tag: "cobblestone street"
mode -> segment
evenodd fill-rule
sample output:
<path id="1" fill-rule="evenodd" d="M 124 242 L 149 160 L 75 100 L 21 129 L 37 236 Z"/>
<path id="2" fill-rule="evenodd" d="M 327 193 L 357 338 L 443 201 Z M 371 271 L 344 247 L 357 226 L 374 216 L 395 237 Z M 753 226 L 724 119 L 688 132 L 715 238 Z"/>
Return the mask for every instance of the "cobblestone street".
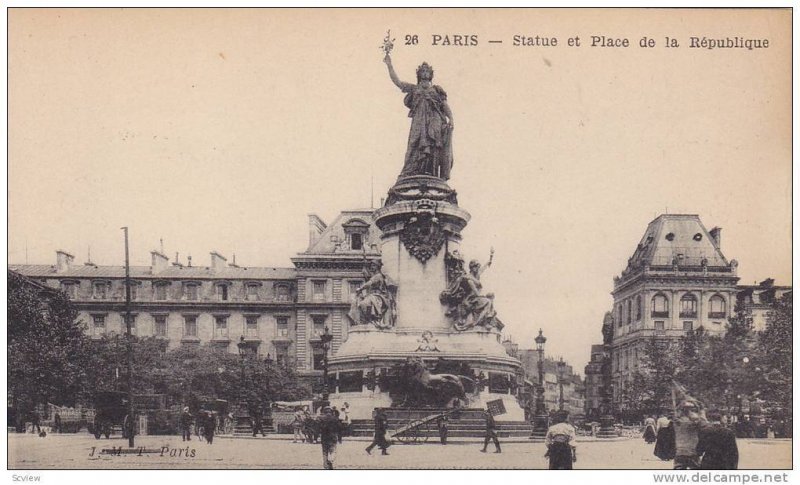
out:
<path id="1" fill-rule="evenodd" d="M 128 442 L 120 438 L 96 440 L 89 434 L 67 435 L 49 435 L 45 438 L 12 433 L 8 435 L 8 468 L 17 469 L 75 468 L 80 469 L 164 469 L 187 468 L 210 469 L 319 469 L 323 467 L 320 445 L 294 443 L 290 440 L 273 438 L 239 439 L 217 437 L 212 445 L 199 441 L 184 442 L 177 436 L 145 436 L 136 438 L 136 446 L 159 452 L 138 455 L 122 454 L 118 456 L 98 455 L 102 448 L 126 447 Z M 407 468 L 436 469 L 543 469 L 547 467 L 544 443 L 514 442 L 502 444 L 502 454 L 495 454 L 491 445 L 487 454 L 479 452 L 482 442 L 460 442 L 442 446 L 432 441 L 422 445 L 398 445 L 391 447 L 389 456 L 381 456 L 377 448 L 370 456 L 363 451 L 368 441 L 350 439 L 338 447 L 335 466 L 342 469 L 403 469 Z M 672 463 L 660 461 L 652 455 L 652 445 L 647 445 L 640 439 L 623 439 L 610 441 L 579 441 L 577 469 L 671 469 Z M 791 467 L 791 440 L 739 440 L 740 469 L 778 469 Z"/>

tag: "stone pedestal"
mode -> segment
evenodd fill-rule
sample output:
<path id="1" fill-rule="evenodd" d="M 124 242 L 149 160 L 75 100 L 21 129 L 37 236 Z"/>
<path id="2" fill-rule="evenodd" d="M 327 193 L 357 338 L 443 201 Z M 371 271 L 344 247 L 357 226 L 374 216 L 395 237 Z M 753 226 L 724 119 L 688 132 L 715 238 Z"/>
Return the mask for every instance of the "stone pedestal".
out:
<path id="1" fill-rule="evenodd" d="M 462 231 L 471 216 L 457 205 L 456 193 L 443 180 L 429 176 L 413 176 L 401 180 L 391 189 L 385 206 L 375 211 L 373 217 L 382 234 L 381 257 L 383 272 L 396 286 L 396 318 L 392 328 L 380 329 L 370 323 L 350 326 L 347 337 L 330 361 L 330 372 L 361 372 L 366 376 L 405 362 L 410 358 L 418 358 L 430 367 L 441 358 L 449 363 L 467 364 L 474 372 L 488 376 L 490 372 L 503 374 L 513 380 L 521 365 L 518 359 L 509 356 L 500 342 L 500 332 L 496 329 L 477 326 L 465 331 L 456 331 L 439 296 L 449 286 L 445 262 L 448 252 L 458 251 Z M 360 392 L 339 392 L 331 395 L 331 404 L 339 406 L 348 401 L 352 419 L 369 419 L 374 407 L 389 407 L 393 404 L 387 393 L 374 386 L 370 390 L 366 384 Z M 484 390 L 468 396 L 467 408 L 485 408 L 487 401 L 502 400 L 508 413 L 495 417 L 499 421 L 523 421 L 524 413 L 513 395 L 507 393 L 492 393 L 484 386 Z"/>
<path id="2" fill-rule="evenodd" d="M 539 414 L 534 417 L 533 427 L 533 431 L 529 439 L 544 441 L 549 427 L 549 416 L 546 414 Z"/>
<path id="3" fill-rule="evenodd" d="M 600 419 L 600 429 L 598 430 L 597 437 L 602 438 L 614 438 L 618 437 L 616 430 L 614 427 L 614 420 L 613 416 L 607 415 L 603 415 Z"/>

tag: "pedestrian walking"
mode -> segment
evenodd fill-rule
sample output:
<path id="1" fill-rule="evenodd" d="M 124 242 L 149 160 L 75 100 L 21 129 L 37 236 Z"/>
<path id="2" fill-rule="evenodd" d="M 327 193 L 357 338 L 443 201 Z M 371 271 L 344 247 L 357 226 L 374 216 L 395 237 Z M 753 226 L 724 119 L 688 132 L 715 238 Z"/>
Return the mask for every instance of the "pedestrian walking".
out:
<path id="1" fill-rule="evenodd" d="M 644 424 L 644 428 L 643 438 L 647 444 L 651 444 L 655 442 L 657 437 L 656 432 L 656 421 L 653 417 L 649 416 L 645 420 Z"/>
<path id="2" fill-rule="evenodd" d="M 299 409 L 294 412 L 294 418 L 292 422 L 293 433 L 294 433 L 293 439 L 293 443 L 297 443 L 299 439 L 301 443 L 305 440 L 302 432 L 304 423 L 304 417 L 302 412 Z"/>
<path id="3" fill-rule="evenodd" d="M 444 416 L 439 417 L 437 421 L 437 426 L 440 438 L 441 445 L 447 445 L 448 429 L 448 424 L 449 419 L 447 415 L 442 415 Z"/>
<path id="4" fill-rule="evenodd" d="M 35 410 L 33 410 L 30 415 L 31 423 L 32 424 L 31 429 L 31 433 L 37 434 L 41 435 L 40 418 L 38 412 Z"/>
<path id="5" fill-rule="evenodd" d="M 213 444 L 213 440 L 216 426 L 216 419 L 211 411 L 207 411 L 206 414 L 204 426 L 204 433 L 207 444 Z"/>
<path id="6" fill-rule="evenodd" d="M 340 411 L 335 407 L 337 406 L 333 406 L 332 409 L 332 414 L 335 418 L 339 424 L 338 428 L 337 441 L 340 445 L 342 442 L 342 428 L 340 418 Z M 321 429 L 320 432 L 321 434 Z"/>
<path id="7" fill-rule="evenodd" d="M 700 426 L 704 421 L 699 413 L 700 411 L 698 406 L 695 402 L 687 400 L 682 403 L 679 408 L 679 417 L 674 421 L 675 437 L 675 455 L 673 468 L 682 470 L 691 469 L 698 469 L 700 466 L 699 455 L 697 451 L 697 447 L 699 440 L 699 430 Z"/>
<path id="8" fill-rule="evenodd" d="M 337 444 L 340 438 L 340 426 L 338 418 L 334 414 L 331 408 L 326 406 L 323 411 L 319 421 L 320 436 L 320 440 L 322 448 L 323 462 L 324 469 L 331 470 L 333 469 L 336 453 Z"/>
<path id="9" fill-rule="evenodd" d="M 545 456 L 549 458 L 549 469 L 554 470 L 569 470 L 573 469 L 573 464 L 576 460 L 576 433 L 575 429 L 568 421 L 568 413 L 564 411 L 559 411 L 554 418 L 555 423 L 549 427 L 545 438 L 545 442 L 547 449 Z"/>
<path id="10" fill-rule="evenodd" d="M 60 435 L 62 432 L 62 423 L 60 414 L 57 411 L 54 416 L 54 424 L 55 432 L 59 433 Z"/>
<path id="11" fill-rule="evenodd" d="M 710 423 L 701 423 L 699 430 L 698 444 L 696 450 L 698 455 L 702 456 L 699 469 L 710 469 L 714 470 L 733 469 L 738 469 L 738 462 L 739 456 L 735 433 L 731 430 L 719 423 L 719 417 L 717 413 L 709 413 Z"/>
<path id="12" fill-rule="evenodd" d="M 349 404 L 345 401 L 341 409 L 341 420 L 343 424 L 341 434 L 343 436 L 349 435 L 350 430 L 351 420 L 349 414 Z"/>
<path id="13" fill-rule="evenodd" d="M 390 445 L 385 436 L 388 428 L 388 419 L 383 410 L 377 409 L 373 412 L 374 422 L 374 437 L 372 443 L 365 449 L 368 454 L 371 454 L 372 449 L 377 446 L 381 449 L 382 455 L 389 455 L 387 449 Z"/>
<path id="14" fill-rule="evenodd" d="M 191 441 L 191 427 L 193 419 L 188 406 L 184 407 L 181 415 L 180 422 L 182 433 L 182 441 Z"/>
<path id="15" fill-rule="evenodd" d="M 675 456 L 675 440 L 674 427 L 672 421 L 667 417 L 665 413 L 662 413 L 656 423 L 656 443 L 654 449 L 654 455 L 663 461 L 672 460 Z"/>
<path id="16" fill-rule="evenodd" d="M 479 451 L 486 453 L 490 440 L 492 440 L 495 446 L 495 453 L 501 453 L 501 449 L 496 430 L 496 423 L 492 414 L 488 408 L 484 411 L 485 417 L 485 436 L 483 448 Z"/>

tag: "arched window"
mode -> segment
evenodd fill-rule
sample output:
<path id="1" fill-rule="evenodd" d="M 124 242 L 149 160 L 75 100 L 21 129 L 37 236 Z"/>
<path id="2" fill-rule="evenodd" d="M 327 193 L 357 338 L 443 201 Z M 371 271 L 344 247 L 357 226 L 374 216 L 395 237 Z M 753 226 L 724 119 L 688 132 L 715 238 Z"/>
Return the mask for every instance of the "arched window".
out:
<path id="1" fill-rule="evenodd" d="M 624 304 L 620 303 L 617 308 L 617 323 L 618 327 L 620 327 L 624 324 L 623 315 L 623 305 Z"/>
<path id="2" fill-rule="evenodd" d="M 726 302 L 724 298 L 720 295 L 715 295 L 710 298 L 709 303 L 709 318 L 726 318 Z"/>
<path id="3" fill-rule="evenodd" d="M 697 318 L 697 298 L 693 294 L 687 293 L 681 298 L 680 303 L 680 318 Z"/>
<path id="4" fill-rule="evenodd" d="M 642 299 L 641 295 L 637 295 L 636 300 L 635 309 L 636 307 L 635 315 L 636 321 L 637 321 L 641 320 L 642 316 Z"/>
<path id="5" fill-rule="evenodd" d="M 669 317 L 669 303 L 667 297 L 661 293 L 655 295 L 652 299 L 652 307 L 651 316 L 655 318 L 664 318 Z"/>
<path id="6" fill-rule="evenodd" d="M 631 301 L 629 298 L 626 302 L 626 312 L 627 322 L 629 325 L 632 321 L 632 306 Z"/>

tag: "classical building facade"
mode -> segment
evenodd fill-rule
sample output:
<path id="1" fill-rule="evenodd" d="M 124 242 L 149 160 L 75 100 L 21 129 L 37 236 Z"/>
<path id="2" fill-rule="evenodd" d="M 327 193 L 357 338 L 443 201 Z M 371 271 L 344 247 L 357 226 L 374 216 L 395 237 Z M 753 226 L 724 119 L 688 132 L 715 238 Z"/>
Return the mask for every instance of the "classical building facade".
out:
<path id="1" fill-rule="evenodd" d="M 545 356 L 543 362 L 544 397 L 545 407 L 548 411 L 559 410 L 561 402 L 561 390 L 563 385 L 563 407 L 573 417 L 583 415 L 585 411 L 586 387 L 583 378 L 575 373 L 572 366 L 565 362 L 560 366 L 560 360 Z M 520 349 L 517 356 L 521 360 L 525 380 L 535 385 L 539 385 L 538 370 L 538 352 L 534 349 Z"/>
<path id="2" fill-rule="evenodd" d="M 234 354 L 241 339 L 260 356 L 270 355 L 277 363 L 295 368 L 306 376 L 321 375 L 322 352 L 320 337 L 326 326 L 334 337 L 330 348 L 334 355 L 347 334 L 348 326 L 345 318 L 354 290 L 364 281 L 362 273 L 365 260 L 378 258 L 378 232 L 372 223 L 372 209 L 343 211 L 329 226 L 316 215 L 309 215 L 309 247 L 292 259 L 293 267 L 277 268 L 240 266 L 216 252 L 211 252 L 209 266 L 184 265 L 170 259 L 160 251 L 151 251 L 151 266 L 130 266 L 132 330 L 137 336 L 152 336 L 164 340 L 168 348 L 184 345 L 212 344 Z M 63 290 L 74 303 L 89 335 L 99 339 L 103 334 L 125 333 L 125 266 L 100 266 L 92 263 L 76 264 L 73 255 L 57 250 L 55 265 L 10 265 L 9 269 L 19 273 L 44 286 Z"/>
<path id="3" fill-rule="evenodd" d="M 618 402 L 643 356 L 646 344 L 651 338 L 677 339 L 701 326 L 712 334 L 724 333 L 726 320 L 731 316 L 737 293 L 737 261 L 726 259 L 721 250 L 721 229 L 716 227 L 708 231 L 697 215 L 663 214 L 651 222 L 621 275 L 614 278 L 613 301 L 613 336 L 611 348 L 614 402 Z"/>

